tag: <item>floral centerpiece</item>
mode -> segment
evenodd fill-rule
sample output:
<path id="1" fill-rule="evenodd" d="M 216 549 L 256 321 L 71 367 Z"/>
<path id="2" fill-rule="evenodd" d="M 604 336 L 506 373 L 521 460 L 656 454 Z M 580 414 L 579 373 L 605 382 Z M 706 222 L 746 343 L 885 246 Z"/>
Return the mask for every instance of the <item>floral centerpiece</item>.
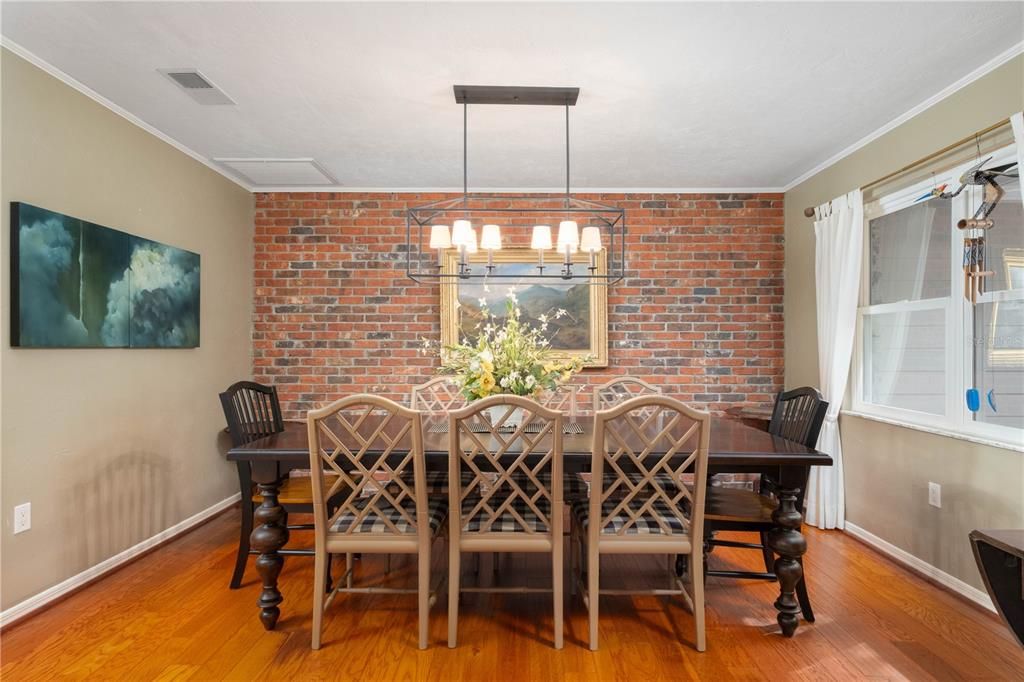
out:
<path id="1" fill-rule="evenodd" d="M 551 340 L 547 336 L 549 317 L 543 314 L 538 317 L 539 327 L 534 327 L 523 321 L 514 287 L 509 290 L 505 317 L 502 323 L 490 312 L 486 299 L 480 298 L 482 320 L 477 326 L 477 340 L 463 339 L 461 343 L 441 347 L 437 353 L 441 361 L 440 373 L 452 376 L 466 400 L 472 401 L 496 394 L 510 394 L 535 397 L 545 390 L 552 390 L 569 381 L 590 359 L 586 357 L 559 357 L 551 348 Z M 432 352 L 432 342 L 424 338 L 424 352 Z M 556 319 L 568 314 L 560 309 L 553 312 L 551 317 Z M 504 422 L 513 426 L 517 420 L 511 415 Z"/>

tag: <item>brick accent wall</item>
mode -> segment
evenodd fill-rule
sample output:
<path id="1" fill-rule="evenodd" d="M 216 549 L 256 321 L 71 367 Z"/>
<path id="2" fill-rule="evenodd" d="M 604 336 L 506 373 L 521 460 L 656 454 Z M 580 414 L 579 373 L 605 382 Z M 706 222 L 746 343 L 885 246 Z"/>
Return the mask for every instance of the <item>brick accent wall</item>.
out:
<path id="1" fill-rule="evenodd" d="M 437 359 L 418 354 L 421 337 L 440 339 L 439 286 L 414 283 L 404 275 L 405 209 L 449 195 L 402 193 L 258 193 L 255 210 L 253 365 L 254 380 L 277 385 L 286 418 L 301 418 L 309 407 L 357 392 L 371 392 L 404 401 L 411 387 L 432 377 Z M 625 207 L 627 230 L 627 279 L 609 290 L 609 368 L 584 371 L 580 383 L 597 384 L 615 375 L 631 374 L 664 387 L 668 394 L 718 412 L 735 405 L 768 403 L 783 384 L 783 194 L 727 195 L 649 194 L 577 195 Z M 588 391 L 581 406 L 589 409 Z"/>

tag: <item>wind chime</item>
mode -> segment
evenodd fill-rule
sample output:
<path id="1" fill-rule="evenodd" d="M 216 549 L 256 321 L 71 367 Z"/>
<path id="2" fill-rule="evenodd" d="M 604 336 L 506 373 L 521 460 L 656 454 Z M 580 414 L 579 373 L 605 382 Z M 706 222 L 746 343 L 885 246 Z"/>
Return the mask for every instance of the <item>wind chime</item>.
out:
<path id="1" fill-rule="evenodd" d="M 988 218 L 1005 193 L 996 181 L 997 176 L 1017 177 L 1017 171 L 1010 172 L 1017 164 L 1011 163 L 986 169 L 981 168 L 992 158 L 990 157 L 967 170 L 959 179 L 961 186 L 954 192 L 941 191 L 936 195 L 946 200 L 958 196 L 968 185 L 983 186 L 983 201 L 971 217 L 962 219 L 957 223 L 957 227 L 964 232 L 963 268 L 964 272 L 964 296 L 973 306 L 984 291 L 984 278 L 991 276 L 995 273 L 986 268 L 986 232 L 994 227 L 994 221 Z"/>
<path id="2" fill-rule="evenodd" d="M 959 179 L 961 185 L 954 193 L 946 192 L 944 186 L 933 191 L 933 195 L 945 199 L 956 197 L 969 185 L 979 186 L 983 188 L 982 202 L 970 218 L 958 220 L 957 227 L 964 232 L 963 268 L 964 272 L 964 296 L 973 306 L 984 291 L 984 279 L 995 274 L 986 267 L 986 233 L 995 226 L 990 215 L 1005 193 L 996 181 L 997 177 L 1019 177 L 1019 169 L 1015 169 L 1016 163 L 1011 163 L 986 169 L 981 168 L 993 157 L 989 157 L 967 170 Z M 974 414 L 981 409 L 980 393 L 976 387 L 968 388 L 965 395 L 967 408 Z M 996 412 L 995 393 L 990 381 L 986 399 L 991 411 Z M 975 338 L 977 338 L 978 315 L 972 315 Z"/>

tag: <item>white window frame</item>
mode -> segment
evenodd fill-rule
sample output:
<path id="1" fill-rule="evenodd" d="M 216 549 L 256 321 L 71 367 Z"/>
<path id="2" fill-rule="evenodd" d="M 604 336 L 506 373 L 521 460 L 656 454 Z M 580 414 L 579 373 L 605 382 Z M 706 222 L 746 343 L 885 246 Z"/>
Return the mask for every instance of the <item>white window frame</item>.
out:
<path id="1" fill-rule="evenodd" d="M 951 245 L 949 257 L 951 292 L 942 298 L 870 305 L 870 221 L 914 205 L 920 197 L 937 184 L 947 183 L 951 189 L 958 187 L 960 175 L 977 162 L 972 161 L 899 191 L 882 197 L 865 206 L 864 217 L 862 273 L 851 381 L 851 404 L 853 413 L 865 417 L 1024 451 L 1024 429 L 975 421 L 966 406 L 965 392 L 973 382 L 972 340 L 966 332 L 972 328 L 974 308 L 963 296 L 962 235 L 955 225 L 956 219 L 967 214 L 968 209 L 981 203 L 981 188 L 972 186 L 952 200 Z M 865 367 L 864 336 L 865 318 L 871 315 L 896 312 L 908 312 L 938 309 L 945 310 L 945 361 L 944 414 L 938 415 L 872 403 L 865 400 Z M 1024 290 L 1005 290 L 981 294 L 976 305 L 1007 301 L 1024 301 Z M 991 165 L 1016 161 L 1015 147 L 1011 145 L 992 154 Z"/>

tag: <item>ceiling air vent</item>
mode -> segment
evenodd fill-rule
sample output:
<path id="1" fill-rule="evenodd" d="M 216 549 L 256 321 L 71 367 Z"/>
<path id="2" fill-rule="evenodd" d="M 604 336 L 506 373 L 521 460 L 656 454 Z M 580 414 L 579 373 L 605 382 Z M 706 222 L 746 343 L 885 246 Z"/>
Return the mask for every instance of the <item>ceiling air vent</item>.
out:
<path id="1" fill-rule="evenodd" d="M 190 97 L 202 105 L 235 105 L 234 101 L 196 69 L 160 69 L 159 72 L 163 74 L 178 86 Z"/>
<path id="2" fill-rule="evenodd" d="M 312 158 L 214 158 L 213 160 L 228 169 L 255 188 L 280 187 L 329 186 L 338 184 L 335 178 L 322 166 Z"/>

